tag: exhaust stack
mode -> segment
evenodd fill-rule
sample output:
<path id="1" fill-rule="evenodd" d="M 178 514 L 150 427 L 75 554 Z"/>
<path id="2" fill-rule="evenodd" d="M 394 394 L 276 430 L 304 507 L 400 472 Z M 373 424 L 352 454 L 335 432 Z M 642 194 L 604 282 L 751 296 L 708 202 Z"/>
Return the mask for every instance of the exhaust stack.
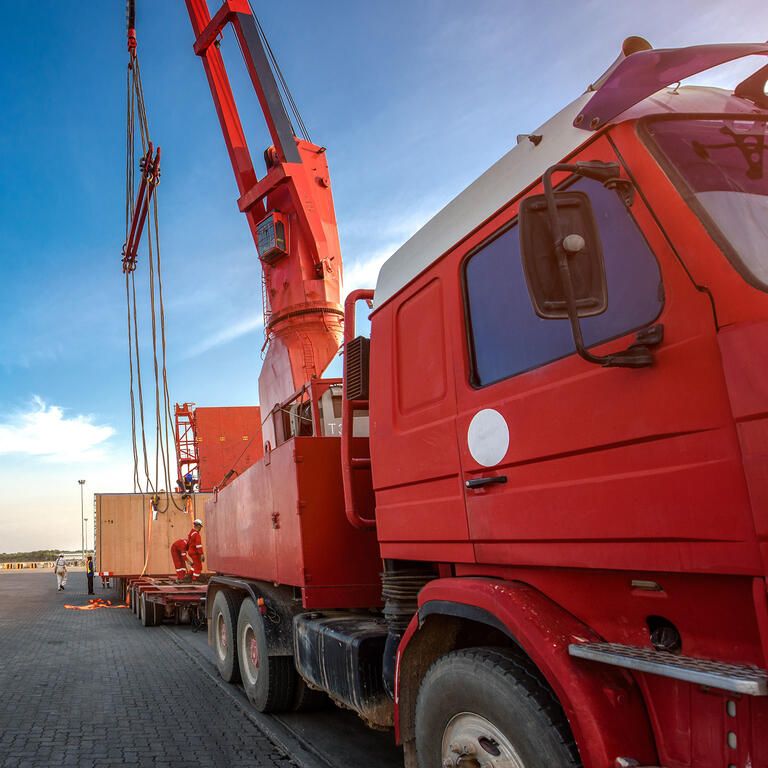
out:
<path id="1" fill-rule="evenodd" d="M 588 86 L 587 91 L 594 91 L 598 90 L 619 65 L 623 61 L 631 55 L 643 51 L 652 50 L 653 46 L 645 38 L 638 36 L 630 36 L 623 41 L 620 53 L 614 61 L 609 67 L 595 82 Z"/>

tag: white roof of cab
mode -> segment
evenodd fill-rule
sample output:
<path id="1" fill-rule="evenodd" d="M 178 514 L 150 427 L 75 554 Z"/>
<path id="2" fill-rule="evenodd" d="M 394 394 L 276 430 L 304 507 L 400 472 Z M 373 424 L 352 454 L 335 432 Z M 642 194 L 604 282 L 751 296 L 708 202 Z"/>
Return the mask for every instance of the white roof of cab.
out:
<path id="1" fill-rule="evenodd" d="M 594 137 L 594 133 L 573 126 L 573 121 L 595 93 L 586 92 L 534 132 L 543 138 L 538 145 L 526 140 L 520 142 L 441 210 L 396 251 L 381 267 L 376 286 L 374 303 L 377 309 L 445 253 L 528 187 L 539 179 L 548 167 L 563 160 Z M 663 90 L 625 112 L 615 123 L 649 114 L 723 112 L 756 113 L 754 105 L 722 89 L 688 86 L 675 91 Z"/>

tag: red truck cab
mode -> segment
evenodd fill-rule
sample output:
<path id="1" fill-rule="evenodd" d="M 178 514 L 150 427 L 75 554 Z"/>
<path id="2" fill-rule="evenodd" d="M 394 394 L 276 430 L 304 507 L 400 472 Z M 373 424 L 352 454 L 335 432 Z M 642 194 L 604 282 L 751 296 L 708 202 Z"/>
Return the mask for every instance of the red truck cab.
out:
<path id="1" fill-rule="evenodd" d="M 698 86 L 663 90 L 584 130 L 594 93 L 587 93 L 518 145 L 428 223 L 381 268 L 371 328 L 371 452 L 378 538 L 384 560 L 435 562 L 441 574 L 418 593 L 418 609 L 398 649 L 398 724 L 406 747 L 432 750 L 417 765 L 492 765 L 495 753 L 529 766 L 503 729 L 486 728 L 493 706 L 456 725 L 461 698 L 457 692 L 454 719 L 443 713 L 443 735 L 424 731 L 420 719 L 434 729 L 439 696 L 424 692 L 425 681 L 445 696 L 450 663 L 507 674 L 505 657 L 466 656 L 465 647 L 509 645 L 561 705 L 568 729 L 554 715 L 552 731 L 565 744 L 572 735 L 577 751 L 563 747 L 557 765 L 571 765 L 566 755 L 596 768 L 639 764 L 703 768 L 768 765 L 766 546 L 768 515 L 768 143 L 766 98 Z M 541 178 L 552 165 L 598 162 L 619 171 L 607 183 L 576 172 L 554 172 L 555 188 L 587 195 L 601 245 L 607 306 L 579 320 L 586 347 L 599 358 L 641 347 L 651 362 L 638 367 L 591 364 L 576 353 L 568 318 L 548 319 L 537 312 L 525 255 L 521 202 L 541 192 Z"/>

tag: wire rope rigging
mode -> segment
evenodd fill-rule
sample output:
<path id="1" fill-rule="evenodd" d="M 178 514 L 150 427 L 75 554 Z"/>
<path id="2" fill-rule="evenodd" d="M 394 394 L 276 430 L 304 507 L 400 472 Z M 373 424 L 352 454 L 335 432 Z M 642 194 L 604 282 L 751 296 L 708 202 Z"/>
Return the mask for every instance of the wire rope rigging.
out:
<path id="1" fill-rule="evenodd" d="M 156 511 L 165 511 L 171 504 L 181 510 L 172 493 L 170 434 L 173 430 L 167 371 L 167 351 L 160 241 L 160 231 L 157 188 L 160 180 L 160 150 L 151 140 L 135 34 L 135 0 L 127 0 L 128 60 L 126 86 L 126 175 L 125 242 L 122 253 L 122 269 L 124 274 L 127 315 L 127 329 L 134 491 L 152 494 Z M 153 404 L 146 404 L 144 394 L 145 379 L 142 375 L 141 346 L 136 278 L 135 274 L 142 234 L 147 227 L 147 281 L 151 329 Z M 148 412 L 154 408 L 154 458 L 148 445 L 147 429 Z M 141 151 L 136 178 L 137 137 Z M 164 505 L 160 499 L 160 494 L 164 494 Z"/>

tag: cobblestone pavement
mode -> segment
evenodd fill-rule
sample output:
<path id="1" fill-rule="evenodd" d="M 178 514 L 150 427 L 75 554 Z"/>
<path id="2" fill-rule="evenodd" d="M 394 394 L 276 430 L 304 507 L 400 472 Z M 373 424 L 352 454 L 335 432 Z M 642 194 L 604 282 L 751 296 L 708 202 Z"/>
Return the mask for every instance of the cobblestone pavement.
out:
<path id="1" fill-rule="evenodd" d="M 105 768 L 128 765 L 162 768 L 293 768 L 296 764 L 263 734 L 252 719 L 234 705 L 224 689 L 180 651 L 168 632 L 145 630 L 128 609 L 76 611 L 63 609 L 64 603 L 87 604 L 84 573 L 71 573 L 66 592 L 56 592 L 55 577 L 49 572 L 0 572 L 0 767 L 5 768 L 67 768 Z M 97 586 L 97 596 L 110 596 Z"/>

